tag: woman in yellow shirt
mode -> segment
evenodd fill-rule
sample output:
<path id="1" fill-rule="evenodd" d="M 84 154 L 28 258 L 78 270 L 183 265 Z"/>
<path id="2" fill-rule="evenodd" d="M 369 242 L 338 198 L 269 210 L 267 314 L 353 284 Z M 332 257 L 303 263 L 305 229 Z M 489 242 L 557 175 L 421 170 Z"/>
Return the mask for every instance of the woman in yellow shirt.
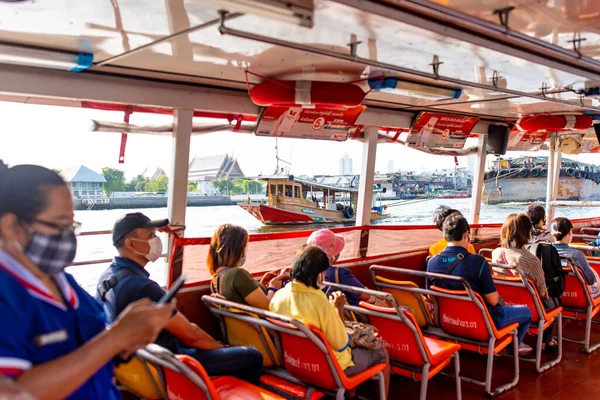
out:
<path id="1" fill-rule="evenodd" d="M 326 295 L 319 288 L 319 284 L 323 281 L 325 272 L 330 266 L 329 256 L 318 246 L 314 245 L 304 245 L 298 253 L 292 264 L 290 275 L 292 282 L 276 292 L 270 303 L 270 311 L 293 318 L 305 324 L 314 326 L 322 331 L 328 343 L 333 350 L 337 360 L 347 376 L 353 376 L 365 370 L 374 365 L 384 362 L 388 364 L 384 372 L 387 396 L 390 368 L 387 354 L 383 348 L 377 350 L 358 348 L 350 349 L 349 344 L 349 338 L 343 322 L 345 297 L 341 292 L 334 293 L 328 300 Z"/>
<path id="2" fill-rule="evenodd" d="M 446 218 L 451 215 L 456 213 L 462 215 L 460 211 L 456 210 L 444 205 L 440 205 L 435 211 L 433 221 L 439 230 L 442 231 L 443 224 Z M 438 254 L 445 250 L 448 244 L 446 240 L 443 238 L 434 244 L 429 248 L 429 256 L 433 256 Z M 476 254 L 476 250 L 472 244 L 469 244 L 467 249 L 470 254 Z"/>

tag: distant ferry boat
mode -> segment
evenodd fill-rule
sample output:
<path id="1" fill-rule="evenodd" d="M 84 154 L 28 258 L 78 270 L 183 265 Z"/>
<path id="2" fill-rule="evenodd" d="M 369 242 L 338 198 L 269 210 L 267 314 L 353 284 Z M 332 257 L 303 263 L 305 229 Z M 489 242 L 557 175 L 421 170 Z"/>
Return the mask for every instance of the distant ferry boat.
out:
<path id="1" fill-rule="evenodd" d="M 485 175 L 485 182 L 482 200 L 483 204 L 494 204 L 512 202 L 531 202 L 546 199 L 548 167 L 548 157 L 520 157 L 519 158 L 501 159 L 495 161 L 494 166 Z M 585 201 L 600 200 L 600 167 L 562 158 L 560 176 L 558 183 L 558 200 L 570 200 Z"/>
<path id="2" fill-rule="evenodd" d="M 268 200 L 266 204 L 249 200 L 237 204 L 265 225 L 306 224 L 320 223 L 319 224 L 351 222 L 355 221 L 355 208 L 359 190 L 355 188 L 345 188 L 329 185 L 319 184 L 315 182 L 298 178 L 291 176 L 278 176 L 260 177 L 259 179 L 267 182 L 267 192 Z M 373 206 L 371 212 L 371 220 L 388 218 L 390 214 L 384 213 L 385 206 L 375 206 L 376 199 L 373 195 Z M 381 192 L 381 189 L 374 189 L 375 193 Z"/>

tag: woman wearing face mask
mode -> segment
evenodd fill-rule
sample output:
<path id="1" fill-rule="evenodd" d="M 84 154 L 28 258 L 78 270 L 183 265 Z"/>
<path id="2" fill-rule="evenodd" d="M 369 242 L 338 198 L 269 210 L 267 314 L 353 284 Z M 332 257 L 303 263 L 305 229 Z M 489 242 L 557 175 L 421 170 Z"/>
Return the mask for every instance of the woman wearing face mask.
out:
<path id="1" fill-rule="evenodd" d="M 108 330 L 101 307 L 64 270 L 74 259 L 77 243 L 75 231 L 79 224 L 74 222 L 73 201 L 68 187 L 58 174 L 40 166 L 24 165 L 8 168 L 0 161 L 0 312 L 2 323 L 0 334 L 0 373 L 15 380 L 18 385 L 37 399 L 120 399 L 120 395 L 113 383 L 112 359 L 119 354 L 125 356 L 153 341 L 173 313 L 173 305 L 157 306 L 146 299 L 130 305 Z"/>
<path id="2" fill-rule="evenodd" d="M 242 267 L 246 260 L 246 251 L 248 239 L 248 232 L 240 226 L 225 224 L 218 227 L 212 236 L 207 259 L 207 266 L 210 273 L 213 277 L 211 284 L 211 291 L 223 296 L 228 300 L 266 310 L 269 308 L 269 302 L 275 292 L 280 289 L 285 281 L 289 279 L 289 275 L 283 271 L 274 271 L 266 273 L 259 283 Z"/>

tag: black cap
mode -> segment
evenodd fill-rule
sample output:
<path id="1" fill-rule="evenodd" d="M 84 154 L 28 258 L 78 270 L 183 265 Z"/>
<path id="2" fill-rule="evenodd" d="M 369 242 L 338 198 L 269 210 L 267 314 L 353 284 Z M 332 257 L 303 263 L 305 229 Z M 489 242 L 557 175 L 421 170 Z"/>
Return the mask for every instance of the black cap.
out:
<path id="1" fill-rule="evenodd" d="M 137 212 L 135 213 L 128 213 L 116 221 L 113 227 L 112 233 L 113 239 L 113 245 L 117 246 L 118 243 L 128 234 L 134 230 L 140 228 L 162 228 L 168 225 L 169 221 L 168 219 L 156 220 L 152 220 L 141 212 Z"/>

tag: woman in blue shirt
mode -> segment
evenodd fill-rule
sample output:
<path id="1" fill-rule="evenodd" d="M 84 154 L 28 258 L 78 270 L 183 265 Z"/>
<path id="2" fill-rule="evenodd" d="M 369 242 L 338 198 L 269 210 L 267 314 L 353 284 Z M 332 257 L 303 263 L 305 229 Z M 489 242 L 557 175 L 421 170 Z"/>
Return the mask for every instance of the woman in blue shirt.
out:
<path id="1" fill-rule="evenodd" d="M 111 400 L 120 399 L 120 395 L 113 383 L 113 358 L 118 355 L 127 356 L 154 340 L 173 313 L 173 305 L 157 306 L 147 299 L 134 303 L 107 329 L 102 308 L 63 270 L 74 260 L 77 243 L 75 231 L 79 224 L 74 221 L 73 202 L 69 188 L 58 174 L 45 168 L 31 165 L 22 165 L 9 168 L 0 161 L 0 314 L 3 318 L 0 333 L 0 373 L 14 380 L 26 391 L 39 400 L 52 399 L 86 399 Z"/>
<path id="2" fill-rule="evenodd" d="M 573 226 L 570 220 L 561 216 L 552 221 L 550 232 L 555 239 L 553 245 L 557 250 L 560 256 L 569 257 L 577 267 L 581 269 L 591 293 L 594 298 L 600 296 L 600 289 L 598 286 L 598 275 L 594 269 L 592 269 L 583 253 L 569 246 L 573 239 Z"/>

